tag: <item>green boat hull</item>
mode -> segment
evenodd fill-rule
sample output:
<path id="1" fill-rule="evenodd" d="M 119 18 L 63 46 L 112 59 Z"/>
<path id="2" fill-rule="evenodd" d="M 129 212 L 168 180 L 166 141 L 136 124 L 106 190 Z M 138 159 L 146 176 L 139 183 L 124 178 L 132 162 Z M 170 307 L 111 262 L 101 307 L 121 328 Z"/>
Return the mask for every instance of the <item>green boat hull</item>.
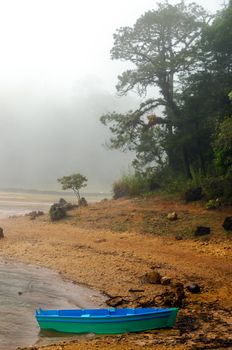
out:
<path id="1" fill-rule="evenodd" d="M 42 331 L 43 330 L 49 330 L 66 333 L 85 333 L 108 334 L 117 334 L 129 332 L 136 332 L 154 329 L 165 328 L 173 327 L 176 317 L 178 310 L 179 309 L 173 308 L 172 311 L 168 317 L 157 316 L 147 315 L 142 319 L 137 319 L 134 317 L 118 317 L 115 321 L 104 318 L 98 319 L 91 318 L 91 320 L 78 317 L 70 320 L 60 317 L 56 321 L 52 318 L 47 317 L 45 318 L 41 317 L 37 320 Z"/>

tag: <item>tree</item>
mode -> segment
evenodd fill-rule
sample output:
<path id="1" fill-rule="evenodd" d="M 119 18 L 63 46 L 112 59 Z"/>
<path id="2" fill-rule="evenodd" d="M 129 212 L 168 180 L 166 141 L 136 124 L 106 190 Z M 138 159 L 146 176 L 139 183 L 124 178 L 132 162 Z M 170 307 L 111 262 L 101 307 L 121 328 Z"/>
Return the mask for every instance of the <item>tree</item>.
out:
<path id="1" fill-rule="evenodd" d="M 216 165 L 219 170 L 222 174 L 225 174 L 228 170 L 232 171 L 232 116 L 228 117 L 225 117 L 219 124 L 217 128 L 215 136 L 213 145 L 215 154 L 215 159 Z M 230 100 L 232 101 L 232 92 L 230 92 L 229 95 Z"/>
<path id="2" fill-rule="evenodd" d="M 139 18 L 133 27 L 125 27 L 118 29 L 114 36 L 114 45 L 111 51 L 111 59 L 118 59 L 131 62 L 135 68 L 126 71 L 120 76 L 117 88 L 119 94 L 123 95 L 132 90 L 136 90 L 140 96 L 145 96 L 149 88 L 159 87 L 160 96 L 156 98 L 151 98 L 142 103 L 138 109 L 125 114 L 109 113 L 100 118 L 104 125 L 110 124 L 110 129 L 114 135 L 109 142 L 112 148 L 125 148 L 134 150 L 137 154 L 137 159 L 141 158 L 141 153 L 145 152 L 149 137 L 155 151 L 149 153 L 154 155 L 153 162 L 158 159 L 164 161 L 166 154 L 169 165 L 175 170 L 183 160 L 189 175 L 189 164 L 186 150 L 183 145 L 180 153 L 182 159 L 179 163 L 179 157 L 175 150 L 175 137 L 173 137 L 180 126 L 181 119 L 180 106 L 178 96 L 181 91 L 180 79 L 195 71 L 199 60 L 201 32 L 208 24 L 209 17 L 202 7 L 194 3 L 187 5 L 182 1 L 176 5 L 172 5 L 165 1 L 158 4 L 158 9 L 147 12 Z M 153 111 L 160 105 L 163 109 L 164 118 L 158 118 Z"/>
<path id="3" fill-rule="evenodd" d="M 227 7 L 217 14 L 211 24 L 205 28 L 202 34 L 201 45 L 201 51 L 199 57 L 201 62 L 197 71 L 190 75 L 182 84 L 184 87 L 181 97 L 182 101 L 181 114 L 181 123 L 176 134 L 179 137 L 178 144 L 182 141 L 186 144 L 184 146 L 187 151 L 189 160 L 194 167 L 200 169 L 201 173 L 205 174 L 209 171 L 214 172 L 213 166 L 214 151 L 212 147 L 212 142 L 214 139 L 215 129 L 220 122 L 227 116 L 232 114 L 232 106 L 229 100 L 228 95 L 232 85 L 232 50 L 229 44 L 232 40 L 232 0 Z"/>
<path id="4" fill-rule="evenodd" d="M 80 194 L 79 190 L 82 188 L 87 186 L 87 178 L 79 173 L 76 173 L 69 176 L 64 176 L 56 180 L 62 185 L 62 189 L 65 190 L 69 189 L 73 190 L 79 201 L 81 200 Z"/>

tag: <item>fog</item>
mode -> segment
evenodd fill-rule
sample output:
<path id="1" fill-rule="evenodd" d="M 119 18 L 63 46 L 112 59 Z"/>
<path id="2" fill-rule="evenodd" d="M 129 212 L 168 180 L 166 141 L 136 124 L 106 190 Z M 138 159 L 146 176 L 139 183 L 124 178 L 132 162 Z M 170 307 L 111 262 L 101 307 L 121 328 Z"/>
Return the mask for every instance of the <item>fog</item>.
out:
<path id="1" fill-rule="evenodd" d="M 57 177 L 79 172 L 88 177 L 88 191 L 108 191 L 112 182 L 130 167 L 132 155 L 105 149 L 104 144 L 110 133 L 98 120 L 101 115 L 111 110 L 124 111 L 135 107 L 139 101 L 135 95 L 130 94 L 126 97 L 120 98 L 116 95 L 115 88 L 117 76 L 128 66 L 124 63 L 110 60 L 110 50 L 113 44 L 113 34 L 118 27 L 133 24 L 142 13 L 155 7 L 156 2 L 151 0 L 111 1 L 101 0 L 97 2 L 69 0 L 1 0 L 0 5 L 0 31 L 1 53 L 0 76 L 0 188 L 10 188 L 58 189 Z M 214 13 L 219 8 L 223 1 L 215 0 L 202 0 L 197 2 Z"/>

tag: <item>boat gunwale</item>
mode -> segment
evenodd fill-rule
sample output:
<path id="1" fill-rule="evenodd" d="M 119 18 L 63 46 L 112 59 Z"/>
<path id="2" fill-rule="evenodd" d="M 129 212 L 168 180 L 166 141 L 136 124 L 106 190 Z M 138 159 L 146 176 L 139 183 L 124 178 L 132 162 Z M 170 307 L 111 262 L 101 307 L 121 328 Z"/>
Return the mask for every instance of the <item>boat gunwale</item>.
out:
<path id="1" fill-rule="evenodd" d="M 46 309 L 41 311 L 45 311 L 45 313 L 40 313 L 41 310 L 37 311 L 36 309 L 35 316 L 38 321 L 43 319 L 43 318 L 47 320 L 51 319 L 51 322 L 56 319 L 62 320 L 73 319 L 79 320 L 81 322 L 86 321 L 91 319 L 92 320 L 97 319 L 95 320 L 105 319 L 109 320 L 110 319 L 135 319 L 139 320 L 148 318 L 145 316 L 149 316 L 152 318 L 168 317 L 174 312 L 178 312 L 179 308 L 166 308 L 162 309 L 156 308 L 153 309 L 153 311 L 151 307 L 151 310 L 143 313 L 125 314 L 121 314 L 113 315 L 115 314 L 95 315 L 91 314 L 71 315 L 59 315 L 59 311 L 60 310 L 53 310 L 58 312 L 57 314 L 46 314 L 46 313 Z M 142 307 L 138 309 L 142 310 Z M 53 311 L 51 310 L 47 310 L 48 311 Z M 109 309 L 105 309 L 103 310 L 107 310 Z M 135 309 L 130 309 L 133 310 Z"/>

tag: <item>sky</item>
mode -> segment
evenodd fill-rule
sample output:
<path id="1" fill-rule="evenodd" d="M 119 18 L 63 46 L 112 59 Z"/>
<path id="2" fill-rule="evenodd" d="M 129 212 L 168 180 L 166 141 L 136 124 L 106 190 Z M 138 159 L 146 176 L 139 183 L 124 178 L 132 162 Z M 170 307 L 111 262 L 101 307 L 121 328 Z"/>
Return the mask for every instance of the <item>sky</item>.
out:
<path id="1" fill-rule="evenodd" d="M 100 124 L 99 117 L 110 110 L 124 111 L 134 107 L 138 101 L 134 94 L 124 98 L 116 96 L 115 86 L 117 82 L 117 76 L 125 69 L 126 63 L 110 60 L 110 50 L 113 45 L 113 33 L 121 26 L 133 25 L 137 18 L 147 10 L 155 8 L 157 1 L 147 0 L 100 0 L 96 1 L 60 0 L 0 0 L 0 43 L 1 47 L 0 70 L 0 188 L 13 187 L 17 188 L 58 189 L 56 178 L 79 171 L 89 178 L 88 190 L 109 190 L 111 183 L 130 168 L 132 155 L 105 149 L 104 144 L 109 135 L 105 127 Z M 223 0 L 198 0 L 197 2 L 213 13 L 220 9 Z"/>

